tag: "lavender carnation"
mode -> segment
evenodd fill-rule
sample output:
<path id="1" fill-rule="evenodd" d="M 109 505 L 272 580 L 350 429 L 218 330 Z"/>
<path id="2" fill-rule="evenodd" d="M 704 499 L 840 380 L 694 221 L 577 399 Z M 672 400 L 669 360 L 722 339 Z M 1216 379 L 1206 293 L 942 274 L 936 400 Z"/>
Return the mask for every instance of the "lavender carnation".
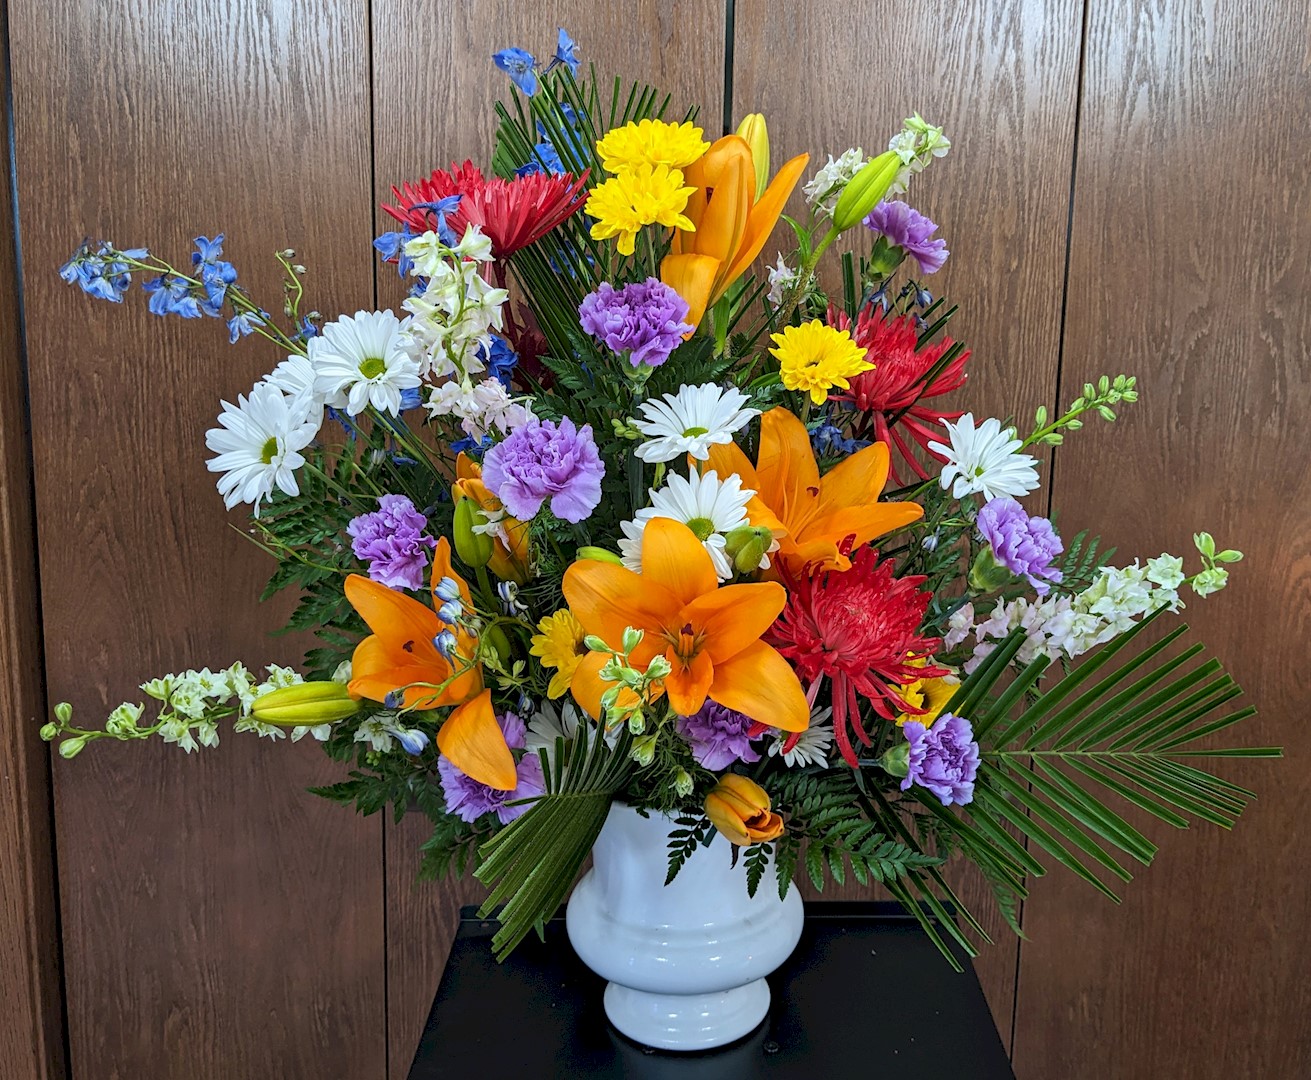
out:
<path id="1" fill-rule="evenodd" d="M 588 333 L 603 341 L 606 346 L 617 355 L 629 354 L 629 361 L 635 368 L 644 363 L 650 367 L 660 366 L 683 340 L 683 335 L 692 333 L 695 328 L 685 322 L 689 312 L 689 304 L 675 291 L 654 277 L 642 282 L 627 284 L 617 291 L 609 283 L 603 283 L 585 298 L 579 308 L 580 326 Z"/>
<path id="2" fill-rule="evenodd" d="M 379 511 L 355 517 L 347 526 L 355 556 L 368 564 L 369 577 L 391 588 L 421 589 L 423 585 L 424 571 L 429 561 L 429 552 L 436 547 L 436 540 L 422 531 L 427 527 L 427 518 L 417 511 L 410 499 L 404 496 L 387 494 L 379 497 Z"/>
<path id="3" fill-rule="evenodd" d="M 976 528 L 991 547 L 996 561 L 1016 575 L 1025 577 L 1039 595 L 1046 595 L 1050 589 L 1048 582 L 1061 582 L 1063 573 L 1052 565 L 1053 560 L 1064 551 L 1063 544 L 1047 518 L 1030 517 L 1016 500 L 1006 495 L 990 500 L 977 514 Z"/>
<path id="4" fill-rule="evenodd" d="M 864 224 L 873 232 L 886 238 L 887 242 L 914 257 L 923 274 L 932 274 L 941 269 L 949 254 L 944 240 L 931 238 L 938 227 L 933 221 L 901 201 L 882 201 L 864 218 Z"/>
<path id="5" fill-rule="evenodd" d="M 498 790 L 474 780 L 443 756 L 438 760 L 438 769 L 448 812 L 467 822 L 472 822 L 493 811 L 502 825 L 507 824 L 531 808 L 531 803 L 509 807 L 506 803 L 545 794 L 544 780 L 540 760 L 536 754 L 527 754 L 517 763 L 517 784 L 512 791 Z M 528 732 L 523 721 L 516 713 L 506 712 L 496 718 L 511 750 L 524 749 Z"/>
<path id="6" fill-rule="evenodd" d="M 909 743 L 909 772 L 900 785 L 902 791 L 908 790 L 914 784 L 925 788 L 938 797 L 944 806 L 954 804 L 964 805 L 972 801 L 979 760 L 979 748 L 974 739 L 970 721 L 945 712 L 928 728 L 916 721 L 907 721 L 901 728 Z"/>
<path id="7" fill-rule="evenodd" d="M 562 520 L 575 524 L 589 517 L 601 499 L 601 481 L 605 474 L 589 425 L 579 429 L 566 416 L 558 423 L 531 419 L 487 452 L 483 468 L 483 480 L 499 498 L 511 516 L 526 521 L 534 517 L 546 499 L 550 499 L 550 512 Z"/>
<path id="8" fill-rule="evenodd" d="M 694 715 L 677 717 L 676 729 L 691 745 L 694 760 L 705 769 L 719 771 L 738 761 L 750 763 L 760 760 L 760 754 L 751 747 L 748 733 L 754 722 L 750 717 L 707 699 L 702 708 Z"/>

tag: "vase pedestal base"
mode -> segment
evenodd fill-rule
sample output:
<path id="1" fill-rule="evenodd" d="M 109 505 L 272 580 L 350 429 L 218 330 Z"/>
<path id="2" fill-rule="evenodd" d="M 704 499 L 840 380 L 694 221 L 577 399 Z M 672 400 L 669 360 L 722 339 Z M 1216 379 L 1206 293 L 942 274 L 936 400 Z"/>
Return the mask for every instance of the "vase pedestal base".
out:
<path id="1" fill-rule="evenodd" d="M 648 1047 L 667 1050 L 692 1051 L 719 1047 L 740 1039 L 756 1028 L 766 1016 L 770 1002 L 770 991 L 764 977 L 743 986 L 719 992 L 684 995 L 641 991 L 609 982 L 604 995 L 605 1011 L 612 1024 L 627 1037 Z"/>

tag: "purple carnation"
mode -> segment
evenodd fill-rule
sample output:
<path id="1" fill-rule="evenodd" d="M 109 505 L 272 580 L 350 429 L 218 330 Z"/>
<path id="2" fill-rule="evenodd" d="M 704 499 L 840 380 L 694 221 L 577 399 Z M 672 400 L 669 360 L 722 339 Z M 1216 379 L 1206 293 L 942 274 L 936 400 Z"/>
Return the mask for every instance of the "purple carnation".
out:
<path id="1" fill-rule="evenodd" d="M 902 729 L 909 743 L 909 772 L 899 785 L 903 792 L 915 784 L 925 788 L 939 798 L 944 806 L 954 804 L 964 805 L 972 801 L 979 760 L 979 746 L 974 740 L 970 721 L 945 712 L 928 728 L 916 721 L 907 721 Z"/>
<path id="2" fill-rule="evenodd" d="M 1046 595 L 1051 588 L 1047 581 L 1060 582 L 1064 576 L 1060 570 L 1051 565 L 1054 559 L 1064 551 L 1063 544 L 1047 518 L 1030 517 L 1016 500 L 1007 495 L 990 500 L 978 513 L 976 524 L 979 532 L 989 544 L 998 563 L 1016 575 L 1025 577 L 1039 595 Z"/>
<path id="3" fill-rule="evenodd" d="M 627 284 L 617 291 L 606 282 L 585 297 L 579 308 L 580 326 L 588 333 L 598 338 L 618 356 L 628 352 L 630 362 L 635 368 L 644 363 L 650 367 L 658 367 L 695 327 L 685 322 L 689 312 L 689 304 L 674 290 L 654 277 L 642 282 Z"/>
<path id="4" fill-rule="evenodd" d="M 901 248 L 915 259 L 924 275 L 931 274 L 941 269 L 949 254 L 944 240 L 931 238 L 938 225 L 902 201 L 882 201 L 865 217 L 864 223 L 871 231 L 886 238 L 889 244 Z"/>
<path id="5" fill-rule="evenodd" d="M 422 588 L 430 551 L 436 547 L 436 540 L 422 531 L 427 527 L 427 518 L 417 511 L 410 499 L 404 496 L 387 494 L 379 498 L 380 510 L 356 517 L 347 526 L 355 556 L 368 564 L 369 577 L 391 588 L 406 588 L 416 590 Z"/>
<path id="6" fill-rule="evenodd" d="M 590 425 L 579 429 L 565 416 L 558 424 L 531 419 L 486 453 L 482 478 L 501 501 L 510 515 L 526 522 L 534 517 L 545 500 L 549 498 L 551 513 L 565 522 L 577 523 L 587 519 L 601 500 L 601 481 L 606 472 L 594 442 Z"/>
<path id="7" fill-rule="evenodd" d="M 677 732 L 690 743 L 694 759 L 701 766 L 712 771 L 719 771 L 738 761 L 750 763 L 760 760 L 760 754 L 751 747 L 748 733 L 755 722 L 748 716 L 707 699 L 701 709 L 692 716 L 678 716 L 676 723 Z"/>
<path id="8" fill-rule="evenodd" d="M 493 811 L 502 825 L 507 824 L 531 808 L 532 803 L 508 807 L 507 803 L 542 795 L 546 792 L 540 758 L 535 754 L 526 754 L 517 764 L 517 784 L 513 790 L 501 791 L 474 780 L 443 756 L 438 761 L 438 769 L 448 812 L 467 822 L 472 822 Z M 517 750 L 525 747 L 527 732 L 523 721 L 516 713 L 506 712 L 496 716 L 510 749 Z"/>

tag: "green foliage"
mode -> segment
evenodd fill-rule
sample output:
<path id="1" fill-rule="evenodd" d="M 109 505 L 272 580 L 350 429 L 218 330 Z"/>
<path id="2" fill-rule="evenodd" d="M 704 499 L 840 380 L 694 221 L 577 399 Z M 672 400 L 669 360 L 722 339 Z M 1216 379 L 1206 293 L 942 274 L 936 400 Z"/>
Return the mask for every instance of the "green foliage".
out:
<path id="1" fill-rule="evenodd" d="M 1115 547 L 1099 549 L 1100 537 L 1090 537 L 1087 529 L 1077 533 L 1067 544 L 1067 549 L 1058 565 L 1063 575 L 1059 588 L 1064 592 L 1079 592 L 1092 583 L 1101 568 L 1107 564 L 1116 551 Z"/>
<path id="2" fill-rule="evenodd" d="M 686 861 L 700 847 L 708 847 L 715 834 L 714 827 L 703 814 L 694 816 L 689 814 L 676 817 L 675 822 L 678 827 L 670 831 L 668 845 L 668 869 L 665 885 L 670 884 Z"/>
<path id="3" fill-rule="evenodd" d="M 468 869 L 478 867 L 478 848 L 494 834 L 495 828 L 486 817 L 475 823 L 467 823 L 457 816 L 444 813 L 431 815 L 434 827 L 432 834 L 421 846 L 421 861 L 418 873 L 419 881 L 432 881 L 452 875 L 456 878 L 462 878 Z"/>
<path id="4" fill-rule="evenodd" d="M 505 904 L 499 916 L 501 924 L 492 942 L 498 960 L 503 960 L 532 928 L 542 926 L 563 900 L 605 822 L 613 796 L 622 789 L 631 769 L 631 737 L 625 729 L 611 750 L 601 733 L 581 723 L 572 742 L 557 738 L 553 754 L 541 753 L 547 794 L 535 799 L 530 809 L 481 845 L 476 876 L 491 888 L 479 914 L 486 918 L 498 904 Z"/>

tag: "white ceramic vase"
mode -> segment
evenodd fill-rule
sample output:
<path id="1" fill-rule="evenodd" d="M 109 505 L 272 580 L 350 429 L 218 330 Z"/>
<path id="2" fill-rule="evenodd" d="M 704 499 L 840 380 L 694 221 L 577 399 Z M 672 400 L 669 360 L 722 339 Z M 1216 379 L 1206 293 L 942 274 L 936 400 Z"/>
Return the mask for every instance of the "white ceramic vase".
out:
<path id="1" fill-rule="evenodd" d="M 803 919 L 802 902 L 794 886 L 781 901 L 771 867 L 753 897 L 748 897 L 744 862 L 731 865 L 731 845 L 718 833 L 709 847 L 699 848 L 686 860 L 672 884 L 664 886 L 668 863 L 668 834 L 675 826 L 669 818 L 654 814 L 644 818 L 628 805 L 614 803 L 593 849 L 593 867 L 576 886 L 567 907 L 567 933 L 576 952 L 589 968 L 609 981 L 604 998 L 606 1014 L 619 1031 L 638 1042 L 661 1050 L 692 1051 L 722 1046 L 751 1032 L 767 1014 L 771 994 L 764 977 L 784 962 L 799 940 Z"/>

